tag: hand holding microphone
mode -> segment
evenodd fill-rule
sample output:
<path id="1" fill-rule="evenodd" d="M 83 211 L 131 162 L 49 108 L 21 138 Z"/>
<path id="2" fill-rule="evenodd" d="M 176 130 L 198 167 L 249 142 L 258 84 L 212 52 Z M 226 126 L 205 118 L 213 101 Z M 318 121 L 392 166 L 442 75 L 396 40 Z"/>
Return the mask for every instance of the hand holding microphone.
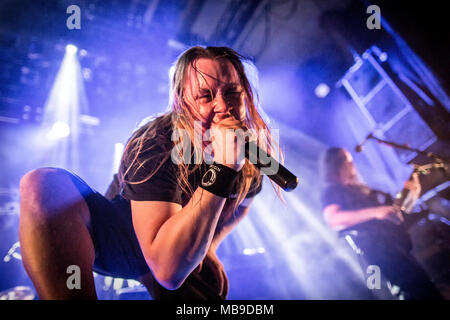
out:
<path id="1" fill-rule="evenodd" d="M 227 130 L 232 129 L 236 130 L 239 129 L 246 131 L 245 125 L 244 127 L 241 121 L 237 120 L 228 112 L 215 115 L 211 128 L 213 136 L 212 140 L 214 156 L 214 161 L 223 164 L 236 170 L 237 171 L 241 170 L 245 162 L 244 156 L 246 158 L 285 191 L 290 191 L 296 188 L 298 184 L 298 178 L 271 156 L 266 151 L 259 147 L 255 141 L 246 141 L 241 137 L 237 137 L 234 131 L 229 131 L 227 135 Z"/>
<path id="2" fill-rule="evenodd" d="M 230 111 L 215 114 L 211 126 L 211 139 L 213 150 L 213 157 L 214 161 L 229 167 L 237 171 L 241 170 L 245 162 L 243 151 L 244 149 L 244 142 L 236 136 L 235 131 L 242 128 L 243 126 L 242 122 L 238 120 L 232 115 Z"/>

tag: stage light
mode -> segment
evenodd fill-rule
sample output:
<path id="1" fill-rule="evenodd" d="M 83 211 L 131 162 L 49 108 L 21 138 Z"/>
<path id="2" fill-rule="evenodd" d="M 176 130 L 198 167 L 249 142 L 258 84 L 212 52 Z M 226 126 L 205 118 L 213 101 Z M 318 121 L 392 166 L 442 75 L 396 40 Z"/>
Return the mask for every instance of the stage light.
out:
<path id="1" fill-rule="evenodd" d="M 255 252 L 255 249 L 251 248 L 246 248 L 243 250 L 243 254 L 246 255 L 251 255 L 255 254 L 256 250 Z"/>
<path id="2" fill-rule="evenodd" d="M 265 253 L 265 248 L 261 247 L 257 247 L 259 248 L 246 248 L 243 250 L 243 254 L 246 255 L 262 254 Z"/>
<path id="3" fill-rule="evenodd" d="M 70 135 L 70 128 L 68 124 L 66 122 L 62 121 L 56 121 L 53 125 L 50 131 L 48 132 L 47 137 L 50 140 L 56 140 L 64 138 Z"/>
<path id="4" fill-rule="evenodd" d="M 78 118 L 79 122 L 90 126 L 99 126 L 100 122 L 100 119 L 96 117 L 90 115 L 84 114 L 80 114 Z"/>
<path id="5" fill-rule="evenodd" d="M 321 83 L 315 88 L 315 93 L 317 97 L 322 98 L 326 97 L 328 94 L 330 90 L 329 86 L 327 84 Z"/>
<path id="6" fill-rule="evenodd" d="M 92 73 L 91 69 L 87 68 L 83 68 L 82 70 L 83 78 L 86 80 L 90 80 L 91 78 Z"/>
<path id="7" fill-rule="evenodd" d="M 118 173 L 122 155 L 125 147 L 123 143 L 116 143 L 114 146 L 114 154 L 113 165 L 112 174 Z"/>
<path id="8" fill-rule="evenodd" d="M 68 44 L 66 47 L 66 52 L 69 54 L 74 54 L 76 53 L 78 49 L 75 45 L 71 44 Z"/>
<path id="9" fill-rule="evenodd" d="M 80 115 L 84 115 L 89 114 L 87 99 L 84 89 L 83 78 L 77 52 L 79 50 L 74 44 L 67 44 L 62 61 L 49 94 L 42 111 L 41 130 L 41 138 L 36 143 L 46 150 L 42 153 L 41 160 L 43 166 L 62 167 L 75 172 L 80 171 L 80 135 L 83 131 L 81 124 Z"/>

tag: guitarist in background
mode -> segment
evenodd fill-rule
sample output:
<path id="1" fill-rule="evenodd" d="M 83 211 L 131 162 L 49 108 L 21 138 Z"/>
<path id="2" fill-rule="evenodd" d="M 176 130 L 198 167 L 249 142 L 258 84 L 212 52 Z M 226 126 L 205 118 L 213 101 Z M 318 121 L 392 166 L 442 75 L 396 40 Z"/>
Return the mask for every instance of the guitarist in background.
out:
<path id="1" fill-rule="evenodd" d="M 391 293 L 394 299 L 442 299 L 442 297 L 431 281 L 426 273 L 410 252 L 412 245 L 409 235 L 403 224 L 402 212 L 397 208 L 405 206 L 403 204 L 395 205 L 391 195 L 369 188 L 360 181 L 350 153 L 342 148 L 329 148 L 322 158 L 322 166 L 323 188 L 321 195 L 321 199 L 325 221 L 331 229 L 337 231 L 340 237 L 344 237 L 358 255 L 365 276 L 371 276 L 366 271 L 368 266 L 373 265 L 378 266 L 381 273 L 381 290 Z M 411 206 L 411 198 L 418 199 L 421 189 L 417 175 L 413 174 L 405 184 L 405 190 L 409 190 L 409 206 Z M 372 292 L 377 296 L 377 292 Z"/>

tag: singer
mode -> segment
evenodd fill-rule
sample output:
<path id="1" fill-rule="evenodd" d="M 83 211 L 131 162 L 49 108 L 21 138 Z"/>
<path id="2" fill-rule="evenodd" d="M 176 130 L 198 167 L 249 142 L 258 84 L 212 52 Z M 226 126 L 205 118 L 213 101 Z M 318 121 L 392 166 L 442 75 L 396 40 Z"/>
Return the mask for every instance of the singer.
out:
<path id="1" fill-rule="evenodd" d="M 374 298 L 385 299 L 443 299 L 418 262 L 410 252 L 412 246 L 409 236 L 403 224 L 403 218 L 398 209 L 392 205 L 394 201 L 389 194 L 367 187 L 360 181 L 350 153 L 346 150 L 341 148 L 329 148 L 324 154 L 321 160 L 323 187 L 321 198 L 324 218 L 330 228 L 338 232 L 339 236 L 345 238 L 357 255 L 364 275 L 368 278 L 371 274 L 367 272 L 369 265 L 378 267 L 381 274 L 380 288 L 369 287 Z M 405 182 L 405 187 L 417 199 L 421 191 L 420 184 L 418 178 L 414 178 Z M 394 285 L 400 290 L 394 290 Z"/>
<path id="2" fill-rule="evenodd" d="M 242 139 L 222 139 L 227 129 L 251 128 L 257 130 L 264 141 L 264 150 L 274 150 L 269 129 L 258 112 L 258 106 L 244 67 L 244 58 L 230 48 L 222 47 L 192 47 L 180 55 L 175 65 L 171 80 L 169 110 L 137 129 L 128 141 L 122 158 L 119 172 L 104 195 L 90 188 L 87 183 L 73 173 L 57 168 L 39 168 L 28 173 L 21 179 L 20 241 L 24 265 L 41 299 L 97 299 L 92 271 L 106 275 L 138 280 L 146 286 L 153 299 L 226 299 L 228 290 L 227 276 L 216 254 L 217 247 L 248 212 L 253 197 L 260 192 L 262 179 L 259 170 L 242 155 Z M 194 142 L 194 121 L 201 122 L 201 134 L 208 130 L 212 133 L 210 145 L 192 143 L 193 155 L 203 157 L 206 153 L 211 155 L 213 163 L 208 165 L 205 161 L 187 163 L 182 161 L 175 164 L 172 160 L 174 145 L 172 134 L 175 128 L 189 133 L 187 139 Z M 67 285 L 67 268 L 73 264 L 80 268 L 81 288 L 69 289 Z"/>

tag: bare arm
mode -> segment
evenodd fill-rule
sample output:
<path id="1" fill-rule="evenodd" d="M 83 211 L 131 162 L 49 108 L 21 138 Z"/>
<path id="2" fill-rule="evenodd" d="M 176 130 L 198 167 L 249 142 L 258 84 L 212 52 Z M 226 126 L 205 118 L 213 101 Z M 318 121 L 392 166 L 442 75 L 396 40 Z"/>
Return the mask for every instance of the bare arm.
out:
<path id="1" fill-rule="evenodd" d="M 371 207 L 358 210 L 340 210 L 339 206 L 335 204 L 331 204 L 324 208 L 323 213 L 326 221 L 329 226 L 334 230 L 338 231 L 352 226 L 358 224 L 374 219 L 387 219 L 393 221 L 391 222 L 399 223 L 399 213 L 394 207 L 390 206 L 383 206 Z"/>
<path id="2" fill-rule="evenodd" d="M 146 261 L 159 283 L 168 289 L 177 289 L 191 272 L 198 266 L 205 256 L 211 244 L 219 217 L 226 199 L 215 195 L 201 188 L 197 188 L 188 204 L 182 208 L 179 204 L 155 201 L 131 201 L 133 223 L 135 231 Z"/>
<path id="3" fill-rule="evenodd" d="M 234 201 L 227 201 L 225 205 L 222 213 L 220 216 L 211 246 L 211 249 L 215 252 L 219 245 L 225 238 L 243 219 L 249 212 L 251 203 L 253 202 L 253 198 L 245 198 L 233 213 Z"/>
<path id="4" fill-rule="evenodd" d="M 158 282 L 165 287 L 172 290 L 177 289 L 205 257 L 211 246 L 219 218 L 226 202 L 225 198 L 216 195 L 199 187 L 195 191 L 187 205 L 181 208 L 181 205 L 167 202 L 149 201 L 131 201 L 133 224 L 137 237 L 147 263 Z M 222 108 L 217 110 L 211 125 L 213 153 L 215 162 L 228 166 L 236 171 L 240 171 L 244 164 L 244 157 L 240 156 L 244 149 L 240 147 L 243 143 L 240 139 L 225 139 L 227 129 L 237 129 L 242 127 L 242 123 L 234 118 L 229 111 L 221 112 L 219 110 L 227 110 L 222 99 L 216 105 Z M 228 161 L 226 155 L 233 154 L 235 158 Z"/>

